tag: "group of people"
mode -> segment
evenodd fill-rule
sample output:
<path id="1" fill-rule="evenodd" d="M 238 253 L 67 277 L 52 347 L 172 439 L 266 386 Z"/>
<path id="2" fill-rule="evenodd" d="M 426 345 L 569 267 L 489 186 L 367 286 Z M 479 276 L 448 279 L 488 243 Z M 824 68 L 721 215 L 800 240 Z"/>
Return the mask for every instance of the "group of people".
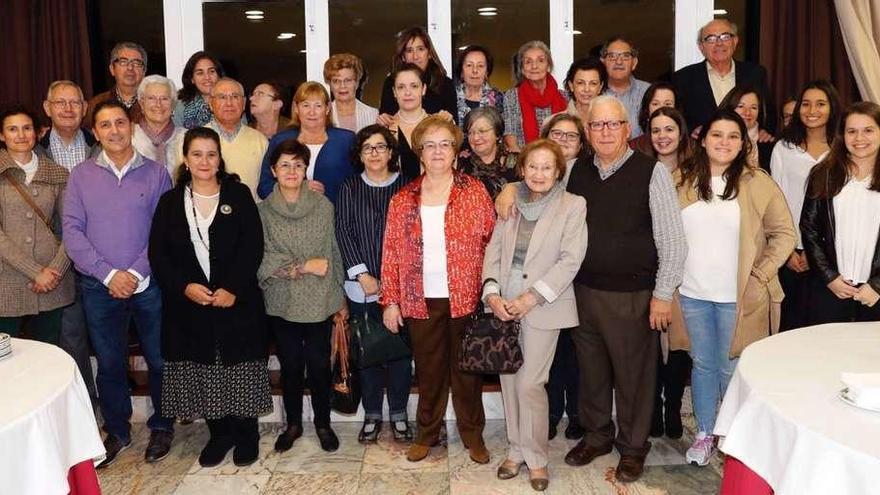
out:
<path id="1" fill-rule="evenodd" d="M 359 370 L 365 415 L 358 441 L 375 443 L 383 426 L 383 391 L 387 391 L 390 428 L 396 441 L 411 442 L 406 459 L 420 462 L 440 440 L 450 390 L 461 440 L 476 463 L 491 461 L 483 439 L 482 376 L 458 369 L 464 330 L 481 301 L 500 321 L 518 320 L 524 361 L 518 372 L 500 376 L 510 450 L 497 469 L 499 479 L 515 478 L 525 465 L 534 490 L 547 489 L 549 444 L 564 413 L 570 418 L 564 435 L 579 442 L 564 459 L 579 467 L 618 448 L 617 480 L 628 482 L 640 478 L 652 436 L 681 437 L 681 401 L 689 368 L 698 431 L 686 460 L 703 467 L 713 456 L 715 412 L 744 347 L 779 330 L 826 322 L 880 320 L 880 106 L 862 101 L 842 110 L 836 90 L 824 80 L 805 84 L 776 140 L 776 114 L 762 66 L 732 60 L 738 39 L 736 25 L 719 18 L 701 28 L 697 42 L 705 61 L 680 69 L 668 83 L 636 80 L 637 49 L 623 36 L 605 42 L 600 57 L 577 59 L 558 88 L 550 51 L 542 41 L 527 41 L 514 56 L 515 87 L 503 92 L 488 84 L 494 58 L 483 46 L 464 49 L 450 79 L 424 28 L 401 31 L 378 109 L 357 99 L 366 74 L 354 54 L 333 54 L 324 65 L 324 83 L 304 82 L 294 91 L 290 118 L 281 115 L 285 88 L 268 80 L 254 87 L 249 97 L 212 54 L 196 52 L 185 66 L 180 92 L 169 78 L 146 74 L 147 54 L 137 43 L 119 43 L 109 57 L 115 87 L 87 101 L 74 81 L 52 83 L 43 106 L 52 126 L 42 131 L 37 115 L 21 106 L 0 113 L 0 329 L 15 336 L 21 332 L 68 349 L 90 382 L 89 340 L 97 358 L 97 396 L 104 422 L 107 467 L 131 444 L 127 338 L 134 327 L 148 368 L 153 411 L 145 460 L 159 462 L 172 447 L 174 419 L 205 418 L 211 435 L 198 460 L 204 467 L 222 463 L 231 449 L 235 465 L 248 465 L 258 458 L 258 417 L 273 411 L 266 360 L 273 340 L 281 366 L 286 424 L 274 446 L 283 453 L 303 434 L 303 390 L 309 386 L 316 435 L 326 452 L 340 446 L 330 421 L 332 335 L 353 315 L 381 320 L 387 332 L 404 334 L 413 354 Z M 415 431 L 406 416 L 414 364 L 419 396 Z"/>

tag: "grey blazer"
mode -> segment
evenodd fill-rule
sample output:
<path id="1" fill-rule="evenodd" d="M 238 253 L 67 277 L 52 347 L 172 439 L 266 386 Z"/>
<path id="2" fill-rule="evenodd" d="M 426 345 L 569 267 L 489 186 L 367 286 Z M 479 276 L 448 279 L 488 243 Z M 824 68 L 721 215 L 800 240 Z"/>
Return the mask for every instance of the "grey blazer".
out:
<path id="1" fill-rule="evenodd" d="M 580 196 L 564 192 L 548 204 L 538 220 L 531 237 L 523 268 L 524 288 L 532 288 L 544 297 L 547 302 L 536 306 L 524 316 L 525 323 L 533 328 L 549 330 L 578 326 L 578 318 L 572 281 L 579 269 L 586 253 L 588 237 L 586 221 L 586 201 Z M 490 241 L 485 252 L 482 275 L 483 280 L 491 278 L 497 280 L 503 291 L 507 284 L 512 263 L 520 217 L 516 215 L 505 221 L 497 221 Z M 515 298 L 520 294 L 501 294 L 506 298 Z"/>

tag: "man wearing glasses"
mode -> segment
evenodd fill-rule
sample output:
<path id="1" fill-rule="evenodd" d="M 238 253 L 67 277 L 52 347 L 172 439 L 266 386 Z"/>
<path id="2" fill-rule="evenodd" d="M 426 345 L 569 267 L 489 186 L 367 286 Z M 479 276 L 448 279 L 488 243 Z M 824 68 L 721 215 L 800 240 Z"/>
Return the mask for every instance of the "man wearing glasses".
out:
<path id="1" fill-rule="evenodd" d="M 84 98 L 81 88 L 74 82 L 66 80 L 59 80 L 50 84 L 43 106 L 44 111 L 51 121 L 51 128 L 40 141 L 40 151 L 57 163 L 70 171 L 77 165 L 100 151 L 95 139 L 91 132 L 81 127 L 88 105 Z"/>
<path id="2" fill-rule="evenodd" d="M 733 57 L 738 44 L 737 25 L 727 19 L 715 19 L 707 24 L 698 33 L 698 47 L 706 60 L 685 67 L 675 72 L 672 77 L 672 81 L 683 103 L 685 116 L 689 130 L 696 131 L 709 119 L 725 96 L 736 85 L 751 85 L 761 91 L 762 100 L 765 104 L 765 118 L 768 128 L 763 134 L 774 133 L 777 120 L 776 108 L 769 90 L 765 67 L 745 61 L 734 61 Z"/>
<path id="3" fill-rule="evenodd" d="M 573 282 L 580 323 L 571 333 L 579 363 L 579 418 L 586 432 L 584 438 L 565 456 L 565 463 L 582 467 L 616 447 L 621 457 L 615 473 L 618 481 L 631 482 L 641 477 L 646 456 L 651 446 L 647 439 L 651 424 L 659 347 L 656 331 L 664 331 L 671 322 L 673 292 L 681 281 L 687 247 L 677 198 L 672 177 L 663 164 L 627 147 L 630 128 L 627 110 L 619 100 L 610 95 L 602 95 L 592 101 L 587 124 L 590 142 L 595 152 L 591 163 L 573 168 L 567 188 L 569 192 L 583 196 L 589 205 L 586 218 L 590 239 L 586 256 Z M 612 397 L 616 399 L 617 429 L 612 421 Z"/>
<path id="4" fill-rule="evenodd" d="M 634 78 L 633 73 L 638 64 L 638 52 L 629 40 L 621 36 L 616 36 L 607 40 L 601 50 L 601 60 L 604 64 L 608 73 L 607 88 L 608 93 L 618 98 L 624 105 L 628 111 L 629 121 L 632 122 L 630 139 L 640 136 L 643 132 L 637 121 L 643 96 L 649 86 L 648 82 Z"/>
<path id="5" fill-rule="evenodd" d="M 147 64 L 147 54 L 144 48 L 136 43 L 125 41 L 115 45 L 111 51 L 109 70 L 115 81 L 114 86 L 107 91 L 94 96 L 88 103 L 88 112 L 85 119 L 86 127 L 92 129 L 93 121 L 92 109 L 96 108 L 99 103 L 110 100 L 114 100 L 122 104 L 127 110 L 131 118 L 131 124 L 141 123 L 143 117 L 142 110 L 137 99 L 137 89 L 145 75 Z"/>
<path id="6" fill-rule="evenodd" d="M 281 114 L 285 101 L 284 88 L 278 83 L 267 81 L 259 84 L 254 88 L 250 96 L 249 109 L 250 113 L 249 126 L 261 132 L 267 139 L 271 139 L 274 135 L 283 130 L 290 125 L 290 120 Z"/>

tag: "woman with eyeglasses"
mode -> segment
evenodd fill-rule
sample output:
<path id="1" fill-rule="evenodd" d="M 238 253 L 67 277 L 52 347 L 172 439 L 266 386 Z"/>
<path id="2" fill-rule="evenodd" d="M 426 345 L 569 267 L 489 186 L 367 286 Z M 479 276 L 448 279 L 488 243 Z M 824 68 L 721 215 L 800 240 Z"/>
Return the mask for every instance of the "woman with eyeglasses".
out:
<path id="1" fill-rule="evenodd" d="M 282 114 L 287 97 L 287 92 L 281 84 L 271 81 L 264 81 L 254 87 L 249 99 L 248 108 L 250 116 L 248 125 L 262 133 L 267 139 L 271 139 L 279 132 L 290 126 L 290 119 Z"/>
<path id="2" fill-rule="evenodd" d="M 454 73 L 456 83 L 457 111 L 457 122 L 464 124 L 466 115 L 472 110 L 483 107 L 493 107 L 503 114 L 503 93 L 490 85 L 489 80 L 494 68 L 494 60 L 488 49 L 479 45 L 469 45 L 460 53 Z"/>
<path id="3" fill-rule="evenodd" d="M 364 315 L 377 322 L 383 321 L 378 301 L 380 288 L 382 248 L 388 208 L 391 199 L 407 181 L 399 171 L 397 143 L 388 129 L 374 123 L 358 132 L 352 153 L 354 162 L 361 173 L 350 177 L 342 184 L 337 202 L 336 217 L 336 236 L 341 251 L 346 277 L 344 287 L 351 315 Z M 410 392 L 412 361 L 410 355 L 382 364 L 360 368 L 363 407 L 365 412 L 364 422 L 357 439 L 362 443 L 375 443 L 382 428 L 383 410 L 383 389 L 387 390 L 391 430 L 396 441 L 411 441 L 413 434 L 408 422 L 407 407 Z"/>
<path id="4" fill-rule="evenodd" d="M 594 98 L 602 94 L 607 84 L 608 75 L 605 65 L 598 59 L 594 57 L 585 57 L 573 62 L 566 75 L 564 85 L 569 97 L 567 113 L 579 118 L 583 122 L 587 122 L 590 103 Z"/>
<path id="5" fill-rule="evenodd" d="M 367 126 L 376 123 L 379 110 L 366 104 L 357 97 L 364 74 L 364 68 L 361 59 L 351 53 L 342 53 L 330 56 L 324 65 L 323 74 L 325 83 L 329 85 L 332 97 L 331 108 L 331 118 L 337 127 L 349 130 L 355 133 Z"/>
<path id="6" fill-rule="evenodd" d="M 141 122 L 134 125 L 132 140 L 132 146 L 142 155 L 155 161 L 164 166 L 172 177 L 176 177 L 176 170 L 179 165 L 176 161 L 177 152 L 186 129 L 175 125 L 172 119 L 172 111 L 177 102 L 175 85 L 170 79 L 159 75 L 151 75 L 144 78 L 138 88 L 138 99 L 143 111 L 143 118 Z"/>
<path id="7" fill-rule="evenodd" d="M 493 201 L 506 184 L 516 180 L 516 164 L 518 153 L 507 151 L 502 140 L 504 125 L 502 115 L 496 108 L 488 106 L 473 109 L 465 116 L 463 128 L 470 147 L 470 151 L 462 151 L 458 159 L 458 169 L 463 172 L 479 179 L 486 188 Z"/>
<path id="8" fill-rule="evenodd" d="M 450 389 L 460 437 L 472 460 L 485 465 L 490 459 L 482 435 L 485 419 L 482 403 L 482 379 L 480 375 L 464 373 L 458 368 L 463 330 L 470 315 L 477 307 L 481 283 L 482 257 L 494 225 L 495 217 L 491 199 L 480 181 L 453 168 L 463 138 L 461 130 L 450 121 L 439 116 L 428 116 L 413 130 L 412 139 L 426 172 L 402 188 L 392 199 L 389 205 L 382 254 L 380 303 L 383 307 L 383 322 L 394 333 L 406 322 L 410 335 L 419 389 L 417 421 L 418 433 L 406 456 L 409 461 L 417 462 L 428 456 L 431 447 L 438 442 Z"/>
<path id="9" fill-rule="evenodd" d="M 185 65 L 181 77 L 183 86 L 177 94 L 177 102 L 173 111 L 175 125 L 188 129 L 203 126 L 212 120 L 212 114 L 208 101 L 214 84 L 221 78 L 225 76 L 223 68 L 219 60 L 214 55 L 204 51 L 198 51 L 191 56 Z"/>
<path id="10" fill-rule="evenodd" d="M 303 433 L 302 418 L 304 374 L 308 382 L 315 428 L 321 448 L 329 453 L 337 450 L 340 443 L 330 424 L 331 356 L 332 318 L 348 318 L 342 287 L 344 272 L 335 233 L 333 206 L 326 196 L 307 187 L 307 171 L 310 161 L 310 148 L 298 140 L 292 138 L 279 142 L 270 154 L 271 172 L 277 180 L 270 195 L 258 206 L 263 225 L 265 252 L 257 275 L 264 294 L 266 311 L 275 340 L 281 370 L 287 426 L 276 440 L 275 451 L 286 452 Z"/>
<path id="11" fill-rule="evenodd" d="M 395 87 L 396 83 L 395 76 L 404 65 L 414 65 L 422 72 L 425 88 L 423 105 L 426 112 L 432 114 L 446 112 L 451 120 L 457 117 L 457 102 L 454 84 L 448 76 L 425 28 L 416 26 L 405 29 L 396 36 L 396 48 L 391 65 L 391 74 L 384 80 L 377 123 L 389 127 L 393 124 L 393 118 L 400 108 Z"/>
<path id="12" fill-rule="evenodd" d="M 544 123 L 551 115 L 564 111 L 568 104 L 551 73 L 553 69 L 553 60 L 549 49 L 543 41 L 532 40 L 522 45 L 518 50 L 514 58 L 514 72 L 515 86 L 504 93 L 505 104 L 504 111 L 505 134 L 504 139 L 507 148 L 512 151 L 519 151 L 525 144 L 539 138 L 540 130 Z"/>

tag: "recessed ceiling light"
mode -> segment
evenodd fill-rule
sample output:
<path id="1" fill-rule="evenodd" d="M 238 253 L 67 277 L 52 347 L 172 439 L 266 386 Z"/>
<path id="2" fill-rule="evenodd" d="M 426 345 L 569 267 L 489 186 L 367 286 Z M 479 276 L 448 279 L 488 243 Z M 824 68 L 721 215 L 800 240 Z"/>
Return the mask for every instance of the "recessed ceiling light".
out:
<path id="1" fill-rule="evenodd" d="M 728 11 L 725 9 L 717 9 L 713 10 L 713 12 L 714 15 L 724 15 L 728 14 Z"/>
<path id="2" fill-rule="evenodd" d="M 250 20 L 260 20 L 264 19 L 264 16 L 262 15 L 253 14 L 251 15 L 247 15 L 246 18 Z"/>
<path id="3" fill-rule="evenodd" d="M 308 52 L 306 49 L 303 49 L 298 52 L 300 53 L 304 53 L 304 54 Z"/>
<path id="4" fill-rule="evenodd" d="M 582 32 L 578 30 L 574 29 L 576 30 L 572 30 L 571 33 L 573 35 L 578 35 L 582 34 Z"/>
<path id="5" fill-rule="evenodd" d="M 296 35 L 295 33 L 283 32 L 284 33 L 280 33 L 277 37 L 277 39 L 282 40 L 286 40 L 294 38 Z"/>
<path id="6" fill-rule="evenodd" d="M 244 12 L 247 15 L 264 15 L 264 11 L 260 10 L 248 10 Z"/>
<path id="7" fill-rule="evenodd" d="M 497 8 L 495 7 L 482 7 L 477 9 L 478 12 L 493 12 L 497 11 Z"/>
<path id="8" fill-rule="evenodd" d="M 459 46 L 458 49 L 460 51 L 462 51 L 468 48 L 468 45 L 461 45 L 463 46 Z"/>
<path id="9" fill-rule="evenodd" d="M 497 12 L 493 11 L 485 11 L 483 12 L 479 12 L 478 15 L 483 16 L 489 17 L 496 16 L 497 14 Z"/>

